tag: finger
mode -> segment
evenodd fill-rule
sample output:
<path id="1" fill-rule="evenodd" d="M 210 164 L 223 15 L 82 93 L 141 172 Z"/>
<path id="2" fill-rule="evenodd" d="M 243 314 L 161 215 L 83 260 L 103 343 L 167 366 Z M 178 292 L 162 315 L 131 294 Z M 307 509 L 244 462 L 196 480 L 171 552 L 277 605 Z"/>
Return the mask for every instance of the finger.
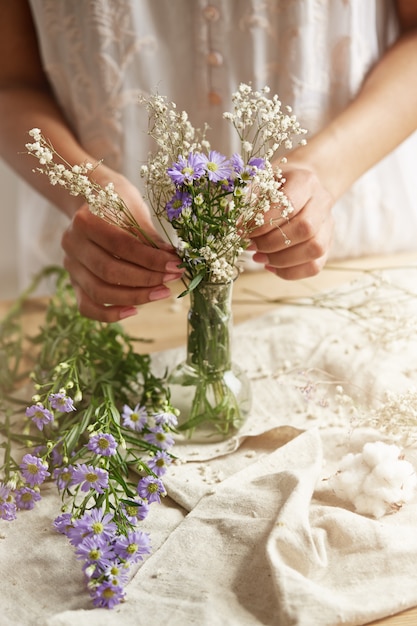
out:
<path id="1" fill-rule="evenodd" d="M 81 291 L 90 300 L 98 305 L 138 306 L 150 301 L 168 297 L 171 293 L 168 287 L 166 287 L 161 279 L 152 284 L 145 286 L 130 287 L 119 283 L 113 284 L 102 280 L 77 261 L 64 257 L 64 266 L 71 276 L 73 281 Z M 146 271 L 144 281 L 148 279 Z"/>
<path id="2" fill-rule="evenodd" d="M 161 247 L 155 248 L 148 243 L 144 244 L 143 240 L 139 239 L 132 234 L 119 227 L 108 223 L 104 220 L 92 214 L 87 207 L 82 207 L 74 216 L 70 225 L 64 234 L 62 242 L 64 249 L 70 251 L 83 239 L 87 239 L 114 256 L 157 271 L 164 271 L 166 265 L 170 260 L 179 262 L 172 246 L 163 241 L 154 230 L 150 230 L 149 235 Z M 148 254 L 143 254 L 144 247 Z"/>
<path id="3" fill-rule="evenodd" d="M 326 255 L 330 249 L 333 237 L 333 220 L 330 215 L 318 232 L 307 240 L 300 243 L 289 246 L 284 249 L 266 253 L 261 253 L 257 252 L 253 257 L 255 261 L 263 263 L 279 268 L 287 268 L 320 259 Z"/>
<path id="4" fill-rule="evenodd" d="M 326 221 L 332 220 L 331 213 L 332 202 L 330 197 L 325 189 L 321 188 L 315 190 L 315 195 L 307 199 L 302 209 L 297 212 L 283 224 L 276 222 L 270 225 L 275 226 L 266 232 L 260 235 L 256 232 L 253 240 L 257 250 L 266 253 L 284 249 L 312 239 L 317 236 L 321 229 L 326 229 L 325 225 Z"/>
<path id="5" fill-rule="evenodd" d="M 80 314 L 90 319 L 108 323 L 117 322 L 121 320 L 134 315 L 138 313 L 136 307 L 124 307 L 100 305 L 90 300 L 83 290 L 74 282 L 73 286 Z"/>
<path id="6" fill-rule="evenodd" d="M 299 213 L 286 224 L 282 226 L 277 226 L 265 234 L 257 238 L 255 242 L 256 250 L 267 254 L 288 248 L 314 239 L 323 227 L 324 223 L 328 216 L 325 213 L 312 210 L 312 206 L 309 202 L 303 211 Z"/>
<path id="7" fill-rule="evenodd" d="M 134 264 L 116 257 L 89 240 L 72 239 L 62 243 L 66 254 L 66 268 L 72 275 L 80 271 L 80 266 L 82 266 L 98 279 L 110 285 L 122 285 L 126 287 L 149 287 L 181 277 L 182 270 L 177 269 L 179 258 L 168 256 L 168 270 L 158 271 L 147 269 L 147 265 L 152 265 L 152 259 L 155 253 L 162 253 L 142 245 L 140 249 L 140 264 Z M 83 281 L 79 277 L 78 282 Z"/>
<path id="8" fill-rule="evenodd" d="M 78 308 L 80 312 L 83 316 L 103 322 L 115 322 L 137 314 L 137 306 L 144 303 L 165 298 L 171 295 L 170 291 L 163 287 L 159 287 L 147 294 L 143 293 L 143 300 L 136 295 L 133 299 L 134 304 L 129 304 L 129 296 L 125 297 L 126 303 L 119 305 L 112 305 L 104 304 L 94 300 L 72 279 L 72 283 L 76 297 Z"/>
<path id="9" fill-rule="evenodd" d="M 312 260 L 308 262 L 283 268 L 269 265 L 265 265 L 265 269 L 273 273 L 284 280 L 298 280 L 308 278 L 317 275 L 322 270 L 326 263 L 328 257 L 327 253 L 320 258 Z"/>

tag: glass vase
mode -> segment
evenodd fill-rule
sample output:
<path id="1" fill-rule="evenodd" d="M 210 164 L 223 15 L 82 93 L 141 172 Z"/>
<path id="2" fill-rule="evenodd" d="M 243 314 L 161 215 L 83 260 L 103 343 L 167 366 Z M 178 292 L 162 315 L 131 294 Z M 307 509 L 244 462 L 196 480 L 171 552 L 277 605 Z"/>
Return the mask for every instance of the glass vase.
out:
<path id="1" fill-rule="evenodd" d="M 232 360 L 232 298 L 233 282 L 222 284 L 202 282 L 190 293 L 190 308 L 188 313 L 187 354 L 185 361 L 177 366 L 169 376 L 169 385 L 172 405 L 180 411 L 179 420 L 179 430 L 194 441 L 218 441 L 232 436 L 243 424 L 249 412 L 251 403 L 250 384 L 245 374 Z"/>

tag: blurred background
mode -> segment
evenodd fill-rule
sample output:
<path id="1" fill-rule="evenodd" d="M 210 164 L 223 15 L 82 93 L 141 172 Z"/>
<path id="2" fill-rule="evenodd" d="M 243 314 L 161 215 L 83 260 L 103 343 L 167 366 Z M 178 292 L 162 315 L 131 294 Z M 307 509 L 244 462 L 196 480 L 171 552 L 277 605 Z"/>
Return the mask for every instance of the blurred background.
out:
<path id="1" fill-rule="evenodd" d="M 0 196 L 1 200 L 0 213 L 0 299 L 7 299 L 16 297 L 18 295 L 17 280 L 16 258 L 17 250 L 17 221 L 16 208 L 17 186 L 17 177 L 12 171 L 4 162 L 0 160 Z"/>

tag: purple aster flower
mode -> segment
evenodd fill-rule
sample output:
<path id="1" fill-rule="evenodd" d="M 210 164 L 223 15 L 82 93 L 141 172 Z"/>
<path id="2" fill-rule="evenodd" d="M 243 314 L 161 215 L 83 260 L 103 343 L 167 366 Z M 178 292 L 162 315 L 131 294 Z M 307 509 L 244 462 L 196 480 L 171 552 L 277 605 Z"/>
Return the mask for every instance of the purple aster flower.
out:
<path id="1" fill-rule="evenodd" d="M 123 503 L 122 507 L 125 514 L 128 520 L 132 523 L 136 523 L 139 521 L 143 521 L 147 516 L 149 512 L 150 507 L 149 503 L 145 499 L 138 498 L 134 500 L 129 500 L 129 503 Z"/>
<path id="2" fill-rule="evenodd" d="M 155 423 L 160 426 L 175 427 L 177 426 L 178 422 L 177 416 L 174 413 L 170 412 L 163 412 L 156 414 L 153 416 L 155 420 Z"/>
<path id="3" fill-rule="evenodd" d="M 124 599 L 125 593 L 122 587 L 114 584 L 110 581 L 105 581 L 90 591 L 94 607 L 112 609 Z"/>
<path id="4" fill-rule="evenodd" d="M 115 560 L 103 569 L 103 573 L 107 578 L 113 585 L 122 586 L 126 585 L 129 581 L 130 576 L 128 563 L 122 563 L 118 560 Z"/>
<path id="5" fill-rule="evenodd" d="M 213 150 L 209 152 L 208 156 L 202 155 L 202 157 L 204 160 L 204 167 L 210 181 L 215 182 L 226 180 L 232 174 L 232 170 L 230 162 L 225 156 L 220 153 Z"/>
<path id="6" fill-rule="evenodd" d="M 23 476 L 28 484 L 32 486 L 42 484 L 45 480 L 50 474 L 47 469 L 47 465 L 38 457 L 34 456 L 30 454 L 26 454 L 23 458 L 21 463 L 19 467 Z"/>
<path id="7" fill-rule="evenodd" d="M 102 538 L 94 536 L 96 537 L 86 537 L 77 546 L 75 552 L 77 558 L 85 561 L 85 566 L 87 567 L 92 564 L 95 564 L 101 571 L 112 562 L 114 558 L 113 548 Z"/>
<path id="8" fill-rule="evenodd" d="M 67 413 L 76 410 L 72 399 L 62 390 L 61 392 L 50 394 L 48 398 L 52 408 L 61 412 Z"/>
<path id="9" fill-rule="evenodd" d="M 15 495 L 16 505 L 18 509 L 23 510 L 29 510 L 33 509 L 37 501 L 41 500 L 41 497 L 38 491 L 28 487 L 21 487 L 20 489 L 16 490 Z"/>
<path id="10" fill-rule="evenodd" d="M 40 403 L 29 406 L 26 410 L 26 416 L 33 419 L 32 420 L 38 428 L 38 429 L 42 431 L 44 426 L 45 425 L 52 422 L 54 418 L 52 413 Z"/>
<path id="11" fill-rule="evenodd" d="M 202 177 L 205 171 L 204 164 L 204 159 L 201 153 L 195 152 L 197 153 L 189 153 L 187 160 L 184 156 L 180 156 L 177 161 L 167 171 L 168 175 L 176 185 L 181 185 L 185 183 L 189 183 Z"/>
<path id="12" fill-rule="evenodd" d="M 244 167 L 244 164 L 243 159 L 241 155 L 237 153 L 234 153 L 230 159 L 230 164 L 232 168 L 235 173 L 239 174 L 243 171 Z"/>
<path id="13" fill-rule="evenodd" d="M 141 432 L 147 423 L 147 412 L 146 407 L 137 404 L 133 410 L 126 404 L 123 408 L 122 417 L 123 421 L 123 425 L 139 432 Z"/>
<path id="14" fill-rule="evenodd" d="M 67 467 L 62 467 L 55 469 L 53 473 L 53 477 L 57 484 L 58 489 L 62 490 L 71 486 L 76 483 L 73 477 L 74 473 L 74 469 L 71 465 Z"/>
<path id="15" fill-rule="evenodd" d="M 184 208 L 191 206 L 192 202 L 192 197 L 188 192 L 177 189 L 174 195 L 170 201 L 166 205 L 166 210 L 167 216 L 169 221 L 176 219 L 180 216 Z"/>
<path id="16" fill-rule="evenodd" d="M 256 168 L 262 170 L 265 168 L 265 161 L 263 158 L 259 157 L 253 157 L 248 161 L 248 165 Z"/>
<path id="17" fill-rule="evenodd" d="M 105 433 L 99 433 L 97 434 L 91 435 L 88 443 L 87 448 L 97 454 L 108 457 L 114 455 L 117 449 L 117 443 L 113 435 Z"/>
<path id="18" fill-rule="evenodd" d="M 166 452 L 161 450 L 154 455 L 147 463 L 150 469 L 159 477 L 165 474 L 169 465 L 172 463 L 172 459 Z"/>
<path id="19" fill-rule="evenodd" d="M 0 483 L 0 519 L 7 521 L 11 521 L 16 519 L 16 505 L 13 499 L 13 495 L 12 491 L 10 487 L 1 482 Z"/>
<path id="20" fill-rule="evenodd" d="M 147 500 L 149 503 L 156 502 L 160 503 L 160 497 L 166 495 L 166 491 L 164 486 L 161 480 L 152 476 L 147 476 L 140 479 L 137 488 L 138 495 L 143 498 Z"/>
<path id="21" fill-rule="evenodd" d="M 130 531 L 127 536 L 119 536 L 116 541 L 114 547 L 116 553 L 119 558 L 124 559 L 132 563 L 136 563 L 138 561 L 143 559 L 143 556 L 149 554 L 151 550 L 149 535 L 139 530 Z"/>
<path id="22" fill-rule="evenodd" d="M 78 464 L 74 466 L 73 479 L 73 484 L 81 484 L 81 490 L 85 492 L 93 489 L 99 493 L 103 493 L 108 486 L 108 473 L 106 470 L 92 466 L 88 466 L 85 464 Z"/>
<path id="23" fill-rule="evenodd" d="M 112 521 L 114 516 L 110 513 L 106 513 L 100 509 L 95 508 L 83 514 L 81 518 L 75 521 L 73 525 L 76 532 L 81 533 L 83 537 L 91 536 L 89 537 L 98 536 L 105 538 L 103 539 L 109 540 L 113 537 L 117 529 L 116 524 Z"/>
<path id="24" fill-rule="evenodd" d="M 53 526 L 55 530 L 61 534 L 67 535 L 69 530 L 73 527 L 72 517 L 71 513 L 63 513 L 55 518 L 53 522 Z"/>
<path id="25" fill-rule="evenodd" d="M 162 449 L 168 449 L 174 445 L 175 441 L 172 435 L 164 430 L 160 425 L 150 429 L 150 432 L 145 434 L 144 438 L 147 442 L 152 444 Z"/>
<path id="26" fill-rule="evenodd" d="M 63 460 L 63 456 L 59 449 L 58 450 L 58 446 L 55 446 L 51 452 L 50 463 L 53 467 L 57 467 L 61 465 L 62 465 Z"/>
<path id="27" fill-rule="evenodd" d="M 16 519 L 16 514 L 17 508 L 15 503 L 13 502 L 6 502 L 4 503 L 0 503 L 0 519 L 2 519 L 6 521 L 12 521 Z"/>

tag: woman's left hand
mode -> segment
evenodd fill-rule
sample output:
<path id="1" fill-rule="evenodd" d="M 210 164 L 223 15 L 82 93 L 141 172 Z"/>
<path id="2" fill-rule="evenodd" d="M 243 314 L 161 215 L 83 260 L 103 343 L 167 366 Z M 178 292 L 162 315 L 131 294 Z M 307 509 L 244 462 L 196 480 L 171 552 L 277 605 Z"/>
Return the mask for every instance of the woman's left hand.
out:
<path id="1" fill-rule="evenodd" d="M 297 165 L 287 165 L 283 171 L 285 179 L 283 190 L 290 201 L 294 210 L 286 219 L 281 216 L 282 208 L 276 205 L 265 215 L 265 223 L 251 233 L 252 244 L 249 249 L 255 251 L 253 260 L 265 265 L 265 268 L 283 279 L 295 280 L 315 275 L 323 268 L 328 257 L 332 241 L 333 231 L 333 219 L 331 211 L 333 200 L 330 194 L 324 187 L 314 172 Z"/>

